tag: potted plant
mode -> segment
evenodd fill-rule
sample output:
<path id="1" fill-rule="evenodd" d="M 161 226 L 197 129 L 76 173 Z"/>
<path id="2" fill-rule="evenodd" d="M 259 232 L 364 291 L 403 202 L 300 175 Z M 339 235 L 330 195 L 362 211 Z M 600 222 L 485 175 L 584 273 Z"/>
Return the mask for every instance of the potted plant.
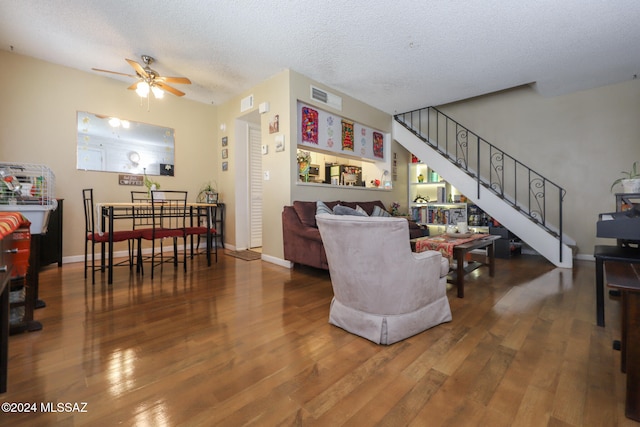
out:
<path id="1" fill-rule="evenodd" d="M 218 193 L 216 189 L 216 185 L 215 182 L 209 181 L 202 186 L 200 190 L 197 198 L 198 202 L 205 203 L 218 203 Z"/>
<path id="2" fill-rule="evenodd" d="M 613 189 L 617 184 L 621 184 L 623 188 L 623 193 L 640 193 L 640 174 L 637 169 L 638 161 L 634 162 L 630 171 L 622 171 L 623 177 L 617 179 L 612 183 L 611 188 L 611 192 Z"/>
<path id="3" fill-rule="evenodd" d="M 144 184 L 147 189 L 148 194 L 149 198 L 151 195 L 151 191 L 155 191 L 160 189 L 160 184 L 156 181 L 152 180 L 147 176 L 146 172 L 146 168 L 143 169 L 144 179 Z"/>

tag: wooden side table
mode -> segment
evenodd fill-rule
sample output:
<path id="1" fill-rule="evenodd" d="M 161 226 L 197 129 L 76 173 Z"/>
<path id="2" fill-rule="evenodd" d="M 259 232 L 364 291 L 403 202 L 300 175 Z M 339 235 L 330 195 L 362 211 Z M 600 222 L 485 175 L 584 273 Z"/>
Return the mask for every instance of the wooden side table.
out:
<path id="1" fill-rule="evenodd" d="M 622 297 L 621 352 L 621 371 L 627 374 L 626 385 L 625 416 L 636 421 L 640 421 L 640 265 L 636 264 L 617 262 L 606 262 L 605 267 L 608 286 L 621 291 Z"/>
<path id="2" fill-rule="evenodd" d="M 629 247 L 606 245 L 596 245 L 594 249 L 594 254 L 596 265 L 596 318 L 598 326 L 605 326 L 604 313 L 604 271 L 603 266 L 605 261 L 614 261 L 622 263 L 640 263 L 640 249 Z"/>

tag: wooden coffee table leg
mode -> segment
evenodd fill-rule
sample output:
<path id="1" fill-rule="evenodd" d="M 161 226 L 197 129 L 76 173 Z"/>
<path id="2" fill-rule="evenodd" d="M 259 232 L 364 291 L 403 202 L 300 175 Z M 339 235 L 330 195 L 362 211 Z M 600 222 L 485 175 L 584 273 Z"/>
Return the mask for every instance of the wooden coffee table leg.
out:
<path id="1" fill-rule="evenodd" d="M 490 277 L 494 277 L 495 273 L 495 241 L 493 241 L 488 247 L 488 251 L 487 249 L 489 260 L 489 269 Z"/>
<path id="2" fill-rule="evenodd" d="M 457 275 L 456 279 L 457 293 L 458 298 L 464 298 L 464 278 L 465 274 L 464 265 L 465 252 L 466 251 L 462 250 L 455 251 L 456 255 L 457 265 Z"/>

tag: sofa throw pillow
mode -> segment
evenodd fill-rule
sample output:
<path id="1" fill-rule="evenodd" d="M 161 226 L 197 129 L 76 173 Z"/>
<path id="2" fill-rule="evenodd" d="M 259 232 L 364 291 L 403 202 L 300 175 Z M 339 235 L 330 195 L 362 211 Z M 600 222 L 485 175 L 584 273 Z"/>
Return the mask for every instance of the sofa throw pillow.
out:
<path id="1" fill-rule="evenodd" d="M 369 216 L 365 210 L 359 205 L 356 205 L 356 206 L 355 210 L 360 213 L 364 215 L 365 216 Z"/>
<path id="2" fill-rule="evenodd" d="M 333 208 L 333 213 L 336 215 L 342 215 L 361 216 L 366 216 L 368 215 L 359 212 L 355 209 L 345 206 L 338 205 Z"/>
<path id="3" fill-rule="evenodd" d="M 371 216 L 386 217 L 391 217 L 391 214 L 378 206 L 374 206 L 373 211 Z"/>
<path id="4" fill-rule="evenodd" d="M 325 214 L 323 213 L 333 214 L 333 212 L 325 203 L 321 201 L 317 201 L 316 204 L 317 205 L 316 210 L 316 214 Z"/>

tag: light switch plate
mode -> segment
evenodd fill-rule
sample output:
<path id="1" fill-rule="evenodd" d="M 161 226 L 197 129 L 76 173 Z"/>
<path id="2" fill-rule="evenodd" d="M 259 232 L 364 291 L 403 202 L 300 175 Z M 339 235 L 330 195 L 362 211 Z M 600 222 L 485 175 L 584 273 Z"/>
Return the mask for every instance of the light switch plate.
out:
<path id="1" fill-rule="evenodd" d="M 263 155 L 269 154 L 268 153 L 268 145 L 266 144 L 262 144 L 261 147 L 261 151 Z"/>
<path id="2" fill-rule="evenodd" d="M 270 172 L 268 171 L 264 171 L 264 179 L 265 181 L 269 181 L 270 179 Z"/>

